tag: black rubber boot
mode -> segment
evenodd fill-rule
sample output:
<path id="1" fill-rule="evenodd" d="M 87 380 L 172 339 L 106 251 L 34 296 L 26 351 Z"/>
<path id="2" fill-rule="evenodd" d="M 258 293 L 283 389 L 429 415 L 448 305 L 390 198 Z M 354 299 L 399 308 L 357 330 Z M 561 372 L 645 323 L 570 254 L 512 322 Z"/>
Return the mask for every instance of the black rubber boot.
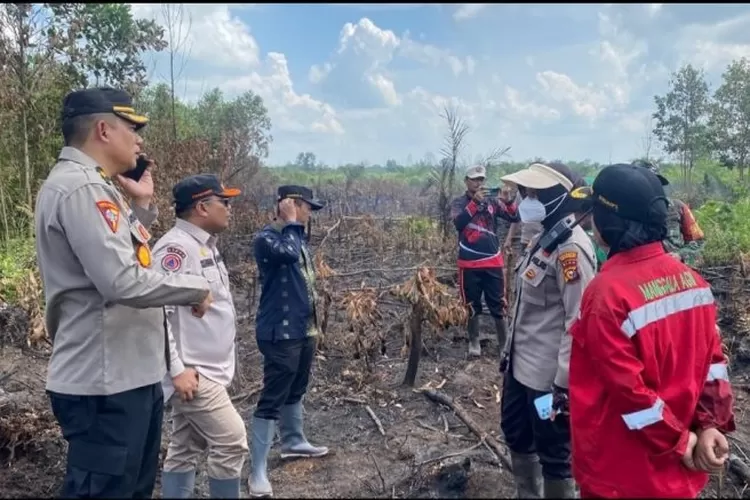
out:
<path id="1" fill-rule="evenodd" d="M 505 349 L 505 345 L 507 341 L 507 324 L 504 317 L 494 318 L 496 327 L 498 345 L 498 349 L 501 356 L 503 355 Z"/>
<path id="2" fill-rule="evenodd" d="M 475 315 L 469 318 L 468 329 L 469 346 L 468 353 L 469 357 L 477 357 L 481 356 L 481 348 L 479 340 L 479 319 L 480 319 L 478 315 Z"/>
<path id="3" fill-rule="evenodd" d="M 574 479 L 548 479 L 544 478 L 544 498 L 569 499 L 577 498 L 575 483 Z"/>
<path id="4" fill-rule="evenodd" d="M 511 452 L 511 463 L 517 491 L 517 498 L 526 499 L 538 499 L 542 498 L 542 494 L 543 482 L 539 457 L 535 454 L 522 454 Z"/>

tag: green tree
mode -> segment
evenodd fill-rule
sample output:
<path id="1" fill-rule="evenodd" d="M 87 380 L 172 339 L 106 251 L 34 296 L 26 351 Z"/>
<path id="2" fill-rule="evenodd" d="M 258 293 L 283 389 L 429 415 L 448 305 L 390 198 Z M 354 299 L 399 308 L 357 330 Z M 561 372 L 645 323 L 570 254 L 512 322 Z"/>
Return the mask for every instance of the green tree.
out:
<path id="1" fill-rule="evenodd" d="M 316 165 L 316 157 L 314 153 L 310 152 L 300 152 L 297 156 L 295 161 L 295 165 L 305 170 L 313 170 Z"/>
<path id="2" fill-rule="evenodd" d="M 107 3 L 80 3 L 76 4 L 47 4 L 56 21 L 47 33 L 52 37 L 59 38 L 66 32 L 69 43 L 62 48 L 67 59 L 66 63 L 80 86 L 118 86 L 126 89 L 133 95 L 137 95 L 146 85 L 146 70 L 141 55 L 147 51 L 162 51 L 167 45 L 164 36 L 164 29 L 152 20 L 134 19 L 129 4 Z"/>
<path id="3" fill-rule="evenodd" d="M 744 173 L 750 160 L 750 64 L 745 57 L 729 64 L 722 77 L 722 83 L 715 93 L 710 122 L 711 135 L 714 146 L 719 155 L 720 160 L 725 166 L 736 167 L 739 172 L 740 179 L 744 180 Z"/>
<path id="4" fill-rule="evenodd" d="M 0 171 L 3 181 L 0 191 L 0 225 L 6 243 L 12 236 L 33 234 L 31 219 L 34 196 L 41 179 L 45 177 L 62 144 L 59 129 L 60 104 L 64 95 L 72 89 L 87 85 L 91 75 L 97 76 L 99 83 L 128 88 L 132 91 L 143 86 L 145 75 L 140 55 L 144 50 L 159 50 L 163 45 L 159 28 L 152 22 L 134 21 L 127 5 L 89 4 L 3 4 L 0 8 L 0 114 L 5 128 L 0 141 Z"/>
<path id="5" fill-rule="evenodd" d="M 663 145 L 666 152 L 678 158 L 684 179 L 689 183 L 693 169 L 697 160 L 708 152 L 709 148 L 707 122 L 710 106 L 709 90 L 703 72 L 689 64 L 672 74 L 669 90 L 665 96 L 654 96 L 657 111 L 652 115 L 655 120 L 654 134 Z"/>

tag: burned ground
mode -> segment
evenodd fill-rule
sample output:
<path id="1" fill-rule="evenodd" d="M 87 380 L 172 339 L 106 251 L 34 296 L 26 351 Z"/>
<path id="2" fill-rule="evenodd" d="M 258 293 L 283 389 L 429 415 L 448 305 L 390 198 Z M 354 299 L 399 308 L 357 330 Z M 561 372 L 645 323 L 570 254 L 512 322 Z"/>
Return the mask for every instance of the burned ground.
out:
<path id="1" fill-rule="evenodd" d="M 331 447 L 331 454 L 325 458 L 282 462 L 275 450 L 270 453 L 269 471 L 276 497 L 329 498 L 357 497 L 476 498 L 508 497 L 514 493 L 511 475 L 503 466 L 503 446 L 499 445 L 501 457 L 489 443 L 503 440 L 499 430 L 499 407 L 502 378 L 498 371 L 498 356 L 490 321 L 483 321 L 483 358 L 466 360 L 466 342 L 460 326 L 439 330 L 426 326 L 416 387 L 402 385 L 407 363 L 404 346 L 410 306 L 390 292 L 392 286 L 410 278 L 420 264 L 436 267 L 440 281 L 452 287 L 451 254 L 447 247 L 420 235 L 407 236 L 372 220 L 345 220 L 331 231 L 321 230 L 311 244 L 321 249 L 322 263 L 335 273 L 322 280 L 323 292 L 330 294 L 329 324 L 322 340 L 305 404 L 306 430 L 310 441 Z M 64 445 L 44 394 L 48 348 L 28 347 L 16 333 L 4 342 L 0 358 L 0 460 L 0 496 L 5 497 L 47 497 L 57 495 L 64 474 Z M 741 269 L 711 270 L 722 304 L 723 335 L 732 357 L 739 428 L 732 440 L 732 453 L 738 457 L 721 482 L 715 478 L 704 492 L 704 497 L 739 497 L 745 495 L 745 483 L 735 473 L 742 462 L 750 464 L 750 437 L 745 433 L 749 392 L 745 339 L 750 327 L 744 318 L 745 304 L 739 301 L 746 287 Z M 254 342 L 253 313 L 257 297 L 253 268 L 242 263 L 247 241 L 228 242 L 224 252 L 235 274 L 236 303 L 239 314 L 238 347 L 240 369 L 231 394 L 242 415 L 249 420 L 260 389 L 262 359 Z M 364 287 L 376 289 L 380 317 L 374 326 L 359 333 L 350 331 L 350 321 L 342 301 L 344 293 Z M 482 442 L 451 409 L 429 400 L 420 389 L 435 389 L 453 399 L 488 437 Z M 204 461 L 199 467 L 196 496 L 208 497 Z M 171 426 L 166 412 L 162 448 L 165 453 Z M 356 335 L 366 336 L 358 359 L 353 350 Z M 385 343 L 385 355 L 381 352 L 380 337 Z M 367 349 L 377 339 L 377 349 Z M 154 495 L 161 496 L 158 484 Z"/>

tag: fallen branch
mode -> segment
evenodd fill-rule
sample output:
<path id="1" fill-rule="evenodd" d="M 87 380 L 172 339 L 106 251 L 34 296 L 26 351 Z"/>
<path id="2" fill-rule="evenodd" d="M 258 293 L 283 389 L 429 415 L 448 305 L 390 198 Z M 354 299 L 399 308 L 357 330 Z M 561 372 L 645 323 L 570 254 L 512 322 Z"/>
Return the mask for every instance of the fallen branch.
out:
<path id="1" fill-rule="evenodd" d="M 318 245 L 318 249 L 322 248 L 327 239 L 336 228 L 340 226 L 342 220 L 340 217 L 337 222 L 327 230 L 325 235 L 322 239 Z"/>
<path id="2" fill-rule="evenodd" d="M 746 464 L 736 455 L 730 453 L 729 460 L 729 470 L 735 474 L 745 482 L 745 483 L 750 484 L 750 467 Z"/>
<path id="3" fill-rule="evenodd" d="M 367 401 L 357 398 L 346 396 L 342 398 L 342 402 L 343 401 L 355 404 L 367 404 Z"/>
<path id="4" fill-rule="evenodd" d="M 385 436 L 385 431 L 381 422 L 370 407 L 369 405 L 365 405 L 365 409 L 376 425 L 381 435 Z"/>
<path id="5" fill-rule="evenodd" d="M 386 490 L 386 482 L 384 478 L 380 468 L 375 458 L 370 451 L 369 455 L 375 467 L 381 482 L 382 492 L 384 493 Z"/>
<path id="6" fill-rule="evenodd" d="M 478 448 L 484 444 L 484 440 L 480 440 L 480 442 L 466 449 L 455 452 L 450 453 L 434 458 L 423 461 L 417 464 L 417 468 L 433 462 L 441 461 L 450 458 L 463 455 L 472 451 Z"/>
<path id="7" fill-rule="evenodd" d="M 343 273 L 338 273 L 330 277 L 333 278 L 349 277 L 364 274 L 373 273 L 371 274 L 379 273 L 381 274 L 397 272 L 409 272 L 417 270 L 425 266 L 412 266 L 414 267 L 400 268 L 394 268 L 364 269 Z M 455 272 L 455 268 L 451 268 L 435 266 L 429 266 L 430 268 L 442 271 Z"/>
<path id="8" fill-rule="evenodd" d="M 483 431 L 479 426 L 472 418 L 465 409 L 464 409 L 448 395 L 436 390 L 422 390 L 423 394 L 432 401 L 446 406 L 454 411 L 454 412 L 476 436 L 480 438 L 480 445 L 483 441 L 490 447 L 501 463 L 508 471 L 512 471 L 511 462 L 505 451 L 503 446 L 497 439 Z"/>
<path id="9" fill-rule="evenodd" d="M 261 391 L 263 387 L 262 384 L 257 384 L 248 391 L 241 393 L 231 397 L 232 403 L 243 402 Z"/>

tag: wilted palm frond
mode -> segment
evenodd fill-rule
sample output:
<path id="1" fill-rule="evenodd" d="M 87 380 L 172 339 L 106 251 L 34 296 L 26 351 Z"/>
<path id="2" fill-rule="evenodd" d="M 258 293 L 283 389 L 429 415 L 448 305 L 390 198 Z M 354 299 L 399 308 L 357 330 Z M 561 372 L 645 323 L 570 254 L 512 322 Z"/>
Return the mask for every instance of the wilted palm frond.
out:
<path id="1" fill-rule="evenodd" d="M 321 279 L 324 280 L 333 276 L 337 274 L 333 269 L 328 266 L 323 257 L 323 252 L 318 252 L 315 256 L 314 260 L 315 262 L 316 276 Z"/>
<path id="2" fill-rule="evenodd" d="M 404 283 L 393 288 L 392 292 L 399 298 L 406 300 L 412 304 L 421 306 L 427 320 L 435 326 L 442 329 L 454 326 L 467 324 L 468 312 L 463 304 L 448 287 L 437 280 L 434 269 L 426 267 L 421 267 L 412 278 Z"/>
<path id="3" fill-rule="evenodd" d="M 377 308 L 378 304 L 378 293 L 376 289 L 362 286 L 359 290 L 346 292 L 342 301 L 349 321 L 349 331 L 352 335 L 348 336 L 348 344 L 353 346 L 355 359 L 363 359 L 368 373 L 372 368 L 371 362 L 378 350 L 379 345 L 381 354 L 385 354 L 385 336 L 378 326 L 377 321 L 382 318 Z"/>

